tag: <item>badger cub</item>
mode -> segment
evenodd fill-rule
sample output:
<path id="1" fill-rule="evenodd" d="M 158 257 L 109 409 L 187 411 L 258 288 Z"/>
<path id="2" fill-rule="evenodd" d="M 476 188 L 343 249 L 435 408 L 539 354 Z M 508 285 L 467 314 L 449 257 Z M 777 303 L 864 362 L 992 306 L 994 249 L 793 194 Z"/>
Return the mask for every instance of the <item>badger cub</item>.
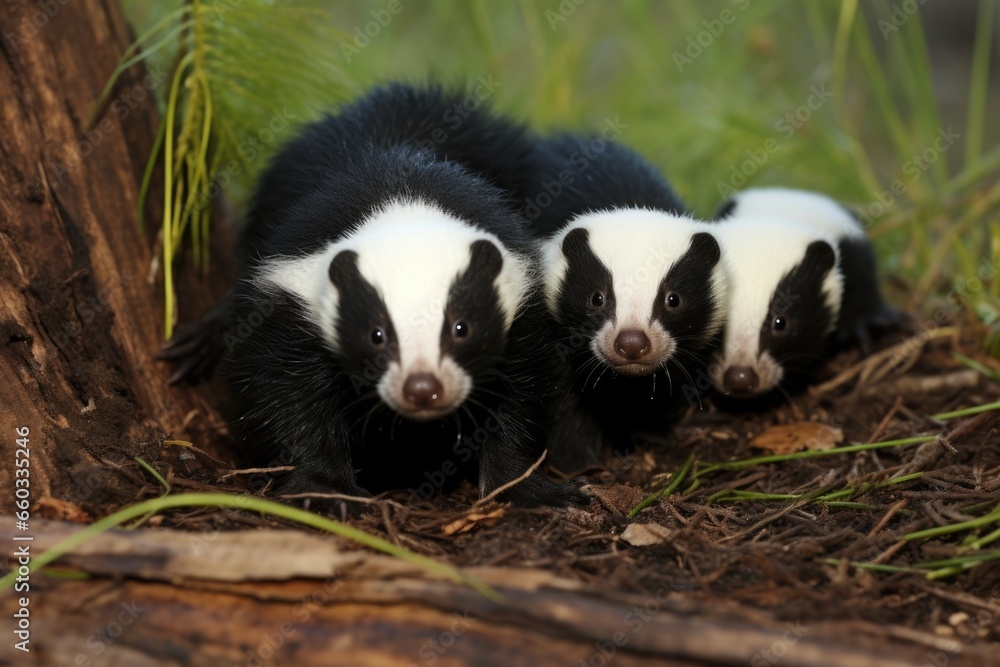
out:
<path id="1" fill-rule="evenodd" d="M 718 235 L 730 259 L 731 282 L 730 305 L 722 346 L 711 374 L 718 391 L 734 397 L 760 397 L 780 386 L 792 386 L 803 383 L 834 346 L 855 343 L 867 354 L 873 335 L 902 322 L 902 315 L 885 304 L 879 292 L 875 255 L 858 219 L 840 203 L 818 193 L 780 188 L 758 188 L 735 194 L 719 211 Z"/>
<path id="2" fill-rule="evenodd" d="M 489 115 L 468 116 L 460 129 L 444 125 L 463 97 L 433 89 L 393 86 L 379 89 L 308 127 L 278 153 L 259 180 L 240 247 L 241 275 L 230 295 L 166 354 L 182 360 L 197 347 L 221 352 L 220 372 L 232 394 L 235 432 L 253 466 L 294 465 L 278 482 L 283 492 L 328 491 L 355 495 L 395 488 L 422 488 L 471 476 L 483 495 L 523 474 L 539 456 L 548 396 L 538 373 L 546 366 L 535 341 L 543 307 L 531 287 L 534 264 L 525 220 L 513 211 L 507 194 L 441 153 L 463 154 L 470 136 L 495 138 L 499 154 L 482 157 L 476 172 L 483 173 L 523 149 L 506 125 L 492 126 Z M 580 499 L 575 487 L 535 473 L 507 491 L 504 497 L 520 505 L 563 504 Z M 233 337 L 236 322 L 251 324 L 247 335 Z"/>
<path id="3" fill-rule="evenodd" d="M 541 241 L 544 293 L 555 334 L 555 351 L 563 366 L 559 381 L 563 394 L 548 445 L 559 467 L 574 471 L 601 462 L 603 443 L 609 441 L 620 450 L 628 448 L 632 433 L 639 431 L 663 432 L 683 401 L 683 387 L 707 361 L 708 351 L 721 329 L 726 308 L 726 275 L 712 225 L 686 217 L 683 205 L 659 172 L 635 153 L 621 145 L 574 135 L 562 135 L 537 142 L 533 191 L 526 192 L 525 211 Z"/>

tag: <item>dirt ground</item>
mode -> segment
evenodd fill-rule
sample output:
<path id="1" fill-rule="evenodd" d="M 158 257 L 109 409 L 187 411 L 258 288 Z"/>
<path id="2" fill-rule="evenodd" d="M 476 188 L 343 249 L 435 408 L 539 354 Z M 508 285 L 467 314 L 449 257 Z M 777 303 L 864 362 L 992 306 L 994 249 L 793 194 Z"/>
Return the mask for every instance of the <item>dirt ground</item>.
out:
<path id="1" fill-rule="evenodd" d="M 725 606 L 733 602 L 765 609 L 780 619 L 808 624 L 811 620 L 862 619 L 971 642 L 1000 641 L 1000 561 L 988 562 L 956 576 L 932 582 L 921 573 L 866 571 L 847 566 L 847 561 L 903 566 L 953 556 L 965 534 L 908 542 L 900 539 L 905 533 L 982 516 L 1000 502 L 1000 411 L 942 422 L 927 416 L 1000 399 L 1000 385 L 954 360 L 956 351 L 973 357 L 995 371 L 1000 365 L 978 354 L 972 340 L 940 329 L 920 350 L 923 339 L 904 336 L 884 343 L 884 350 L 864 360 L 855 352 L 841 354 L 822 371 L 820 386 L 756 413 L 728 413 L 706 400 L 704 411 L 694 411 L 665 439 L 642 438 L 633 452 L 588 475 L 593 501 L 583 508 L 519 510 L 493 504 L 468 515 L 477 493 L 468 482 L 451 494 L 424 502 L 404 492 L 386 494 L 373 501 L 371 511 L 349 519 L 350 523 L 417 552 L 459 565 L 518 565 L 549 570 L 560 575 L 643 595 L 666 589 L 675 597 Z M 933 443 L 761 465 L 703 475 L 696 490 L 685 483 L 667 499 L 658 500 L 631 521 L 625 516 L 650 490 L 661 489 L 692 454 L 696 465 L 768 455 L 749 442 L 773 425 L 818 420 L 843 430 L 842 445 L 930 435 L 943 437 Z M 143 453 L 178 492 L 200 490 L 243 491 L 241 476 L 223 476 L 235 465 L 226 450 L 225 428 L 216 415 L 192 415 L 185 437 L 212 456 L 169 445 Z M 724 489 L 797 494 L 882 481 L 899 472 L 924 472 L 920 479 L 856 494 L 850 500 L 864 507 L 834 507 L 802 501 L 705 501 Z M 230 510 L 173 511 L 152 523 L 194 531 L 283 524 Z M 93 517 L 163 492 L 158 483 L 128 457 L 119 469 L 118 499 L 103 498 L 100 507 L 84 507 Z M 50 518 L 66 518 L 63 512 L 41 511 Z M 627 528 L 632 524 L 657 524 L 660 528 Z"/>

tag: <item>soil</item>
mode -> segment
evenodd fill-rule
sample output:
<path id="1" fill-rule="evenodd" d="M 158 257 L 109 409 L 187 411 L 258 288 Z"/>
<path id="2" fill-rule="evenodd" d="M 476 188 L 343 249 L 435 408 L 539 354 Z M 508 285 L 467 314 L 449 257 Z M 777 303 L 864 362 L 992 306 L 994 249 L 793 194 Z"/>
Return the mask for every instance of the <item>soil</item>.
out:
<path id="1" fill-rule="evenodd" d="M 948 579 L 930 581 L 921 573 L 867 571 L 848 566 L 848 561 L 904 566 L 955 555 L 964 534 L 924 540 L 901 541 L 905 533 L 981 516 L 1000 502 L 1000 411 L 942 422 L 927 416 L 1000 399 L 1000 385 L 960 364 L 953 354 L 962 353 L 997 371 L 997 362 L 976 353 L 975 335 L 959 336 L 943 329 L 917 353 L 904 360 L 891 358 L 867 379 L 851 372 L 871 370 L 901 339 L 883 342 L 884 351 L 866 360 L 855 351 L 838 355 L 819 375 L 826 383 L 753 413 L 725 411 L 708 400 L 665 438 L 640 437 L 633 452 L 587 474 L 592 501 L 582 508 L 521 510 L 491 504 L 471 518 L 468 513 L 478 494 L 468 482 L 449 494 L 422 501 L 405 492 L 387 493 L 372 502 L 371 510 L 346 520 L 414 551 L 462 566 L 491 565 L 532 567 L 619 590 L 644 594 L 669 591 L 673 597 L 726 606 L 735 603 L 765 609 L 779 619 L 807 624 L 812 620 L 862 619 L 972 642 L 1000 641 L 1000 561 L 991 561 Z M 685 493 L 689 485 L 643 510 L 631 522 L 626 515 L 649 491 L 666 487 L 666 473 L 676 473 L 692 455 L 699 465 L 765 455 L 750 440 L 774 425 L 816 420 L 842 429 L 844 444 L 941 435 L 934 443 L 775 463 L 704 475 L 698 488 Z M 192 414 L 185 432 L 174 436 L 192 440 L 200 451 L 166 444 L 162 460 L 149 460 L 176 491 L 212 489 L 243 493 L 242 475 L 222 477 L 235 466 L 219 416 Z M 882 481 L 899 472 L 923 472 L 923 478 L 858 494 L 850 499 L 865 506 L 843 508 L 798 501 L 705 502 L 722 489 L 797 494 Z M 160 486 L 116 445 L 100 460 L 116 461 L 117 498 L 81 508 L 93 517 L 163 492 Z M 227 510 L 174 511 L 156 520 L 159 525 L 196 531 L 283 524 L 278 521 Z M 652 545 L 635 546 L 622 535 L 632 523 L 663 526 L 648 532 Z M 47 518 L 73 518 L 64 506 L 57 503 L 38 509 Z"/>

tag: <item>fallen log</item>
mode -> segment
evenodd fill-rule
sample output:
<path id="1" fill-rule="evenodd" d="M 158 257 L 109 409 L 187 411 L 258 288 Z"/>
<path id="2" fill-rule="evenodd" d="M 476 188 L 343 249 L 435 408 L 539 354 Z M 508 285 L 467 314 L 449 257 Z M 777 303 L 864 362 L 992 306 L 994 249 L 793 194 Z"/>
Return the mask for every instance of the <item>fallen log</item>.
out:
<path id="1" fill-rule="evenodd" d="M 471 664 L 604 665 L 613 656 L 615 665 L 751 665 L 781 663 L 792 665 L 921 665 L 944 655 L 951 665 L 994 665 L 995 649 L 862 622 L 789 623 L 777 620 L 764 611 L 687 600 L 665 587 L 641 596 L 563 578 L 545 571 L 513 568 L 472 568 L 466 572 L 490 585 L 502 596 L 498 601 L 389 557 L 354 549 L 340 539 L 297 531 L 275 530 L 201 533 L 161 530 L 113 531 L 78 547 L 58 563 L 94 575 L 87 581 L 64 581 L 34 573 L 31 586 L 32 653 L 20 654 L 9 641 L 0 647 L 0 659 L 22 664 L 247 665 Z M 64 522 L 34 521 L 32 549 L 41 552 L 80 528 Z M 8 590 L 0 600 L 0 613 L 9 619 L 19 603 Z"/>

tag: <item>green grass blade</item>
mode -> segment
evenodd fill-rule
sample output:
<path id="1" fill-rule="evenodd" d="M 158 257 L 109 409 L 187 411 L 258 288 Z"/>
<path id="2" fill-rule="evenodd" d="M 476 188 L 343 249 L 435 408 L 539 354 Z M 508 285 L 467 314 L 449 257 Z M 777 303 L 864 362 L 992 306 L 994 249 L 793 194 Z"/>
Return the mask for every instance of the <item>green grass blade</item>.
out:
<path id="1" fill-rule="evenodd" d="M 53 562 L 89 540 L 132 519 L 151 512 L 187 507 L 210 507 L 236 509 L 268 515 L 291 521 L 354 541 L 364 546 L 403 560 L 454 582 L 468 585 L 490 599 L 497 600 L 500 596 L 485 583 L 466 575 L 457 569 L 420 555 L 342 523 L 296 508 L 278 502 L 243 496 L 237 496 L 219 493 L 191 493 L 151 499 L 122 509 L 80 530 L 45 552 L 33 558 L 30 567 L 31 573 Z M 0 591 L 14 584 L 18 574 L 16 569 L 0 579 Z"/>
<path id="2" fill-rule="evenodd" d="M 967 168 L 975 167 L 979 163 L 982 151 L 989 85 L 989 67 L 992 54 L 992 38 L 995 27 L 996 2 L 992 0 L 980 0 L 977 19 L 968 100 L 968 111 L 966 127 L 965 162 Z"/>
<path id="3" fill-rule="evenodd" d="M 956 418 L 970 416 L 982 413 L 1000 409 L 1000 401 L 959 410 L 932 415 L 931 418 L 940 421 L 946 421 Z"/>
<path id="4" fill-rule="evenodd" d="M 1000 523 L 1000 505 L 998 505 L 990 513 L 978 518 L 962 522 L 932 528 L 914 532 L 904 535 L 903 539 L 910 541 L 938 537 L 993 524 Z"/>
<path id="5" fill-rule="evenodd" d="M 687 476 L 694 462 L 693 454 L 688 457 L 683 465 L 673 477 L 670 484 L 664 490 L 652 494 L 643 500 L 634 508 L 630 512 L 627 516 L 628 519 L 632 519 L 643 509 L 647 507 L 660 498 L 668 497 L 677 489 Z"/>

